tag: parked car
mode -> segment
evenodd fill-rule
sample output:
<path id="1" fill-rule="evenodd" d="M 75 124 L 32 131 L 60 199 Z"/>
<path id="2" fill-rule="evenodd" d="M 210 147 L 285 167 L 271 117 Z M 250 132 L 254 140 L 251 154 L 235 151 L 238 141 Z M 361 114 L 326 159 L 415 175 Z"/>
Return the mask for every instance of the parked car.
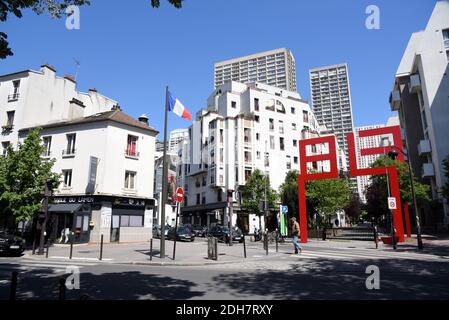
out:
<path id="1" fill-rule="evenodd" d="M 0 255 L 15 256 L 20 256 L 23 252 L 25 249 L 25 240 L 20 237 L 9 234 L 8 233 L 4 231 L 0 231 Z"/>
<path id="2" fill-rule="evenodd" d="M 215 237 L 220 241 L 222 241 L 228 243 L 230 238 L 231 238 L 231 233 L 229 228 L 221 225 L 215 225 L 209 230 L 208 235 L 211 236 Z M 232 241 L 244 242 L 243 241 L 243 235 L 242 231 L 238 228 L 234 228 L 232 231 Z"/>
<path id="3" fill-rule="evenodd" d="M 189 241 L 193 242 L 195 239 L 195 233 L 188 227 L 183 225 L 178 227 L 175 234 L 175 228 L 171 228 L 168 232 L 167 239 L 174 240 L 176 235 L 176 240 L 183 241 Z"/>
<path id="4" fill-rule="evenodd" d="M 207 233 L 207 228 L 206 226 L 202 226 L 197 224 L 192 225 L 190 224 L 184 224 L 184 226 L 188 227 L 192 230 L 196 237 L 205 237 Z"/>
<path id="5" fill-rule="evenodd" d="M 153 238 L 161 239 L 161 226 L 155 225 L 153 227 Z M 164 231 L 165 236 L 167 237 L 169 231 L 171 227 L 170 226 L 166 226 Z"/>

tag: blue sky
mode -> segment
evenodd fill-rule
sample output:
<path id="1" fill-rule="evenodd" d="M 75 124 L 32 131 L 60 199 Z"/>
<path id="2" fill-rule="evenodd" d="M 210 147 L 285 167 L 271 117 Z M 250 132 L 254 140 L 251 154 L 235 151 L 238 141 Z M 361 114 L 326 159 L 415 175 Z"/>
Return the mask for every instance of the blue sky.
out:
<path id="1" fill-rule="evenodd" d="M 37 16 L 28 10 L 20 20 L 13 17 L 1 25 L 1 30 L 7 33 L 15 56 L 0 61 L 0 74 L 26 69 L 38 70 L 41 64 L 48 63 L 56 67 L 59 75 L 76 73 L 74 57 L 82 63 L 78 79 L 78 90 L 85 91 L 94 86 L 103 94 L 119 101 L 124 111 L 136 117 L 145 112 L 149 116 L 151 125 L 162 132 L 165 85 L 169 85 L 171 90 L 193 114 L 205 106 L 207 98 L 213 89 L 213 64 L 218 61 L 281 47 L 289 48 L 295 56 L 297 67 L 298 89 L 303 98 L 310 99 L 308 72 L 311 67 L 347 62 L 349 66 L 353 106 L 354 122 L 356 126 L 385 123 L 390 114 L 388 98 L 396 70 L 412 32 L 424 29 L 433 8 L 435 0 L 245 0 L 186 0 L 183 9 L 177 10 L 163 0 L 160 9 L 152 9 L 148 0 L 119 1 L 103 0 L 91 0 L 92 6 L 81 7 L 81 30 L 69 30 L 65 29 L 65 20 L 52 20 L 47 15 Z M 380 30 L 365 29 L 366 7 L 373 4 L 380 8 Z M 186 126 L 190 124 L 172 114 L 169 118 L 169 130 Z"/>

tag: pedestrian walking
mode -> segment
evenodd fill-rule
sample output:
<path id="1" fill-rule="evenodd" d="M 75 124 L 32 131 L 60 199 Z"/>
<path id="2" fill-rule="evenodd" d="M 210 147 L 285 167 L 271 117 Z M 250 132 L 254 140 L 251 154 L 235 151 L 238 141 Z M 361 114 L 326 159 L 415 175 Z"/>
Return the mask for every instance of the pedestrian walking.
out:
<path id="1" fill-rule="evenodd" d="M 300 230 L 299 223 L 297 222 L 295 217 L 293 217 L 292 219 L 291 217 L 292 225 L 292 241 L 294 246 L 295 254 L 298 254 L 302 252 L 302 249 L 300 243 L 299 245 L 299 240 Z"/>

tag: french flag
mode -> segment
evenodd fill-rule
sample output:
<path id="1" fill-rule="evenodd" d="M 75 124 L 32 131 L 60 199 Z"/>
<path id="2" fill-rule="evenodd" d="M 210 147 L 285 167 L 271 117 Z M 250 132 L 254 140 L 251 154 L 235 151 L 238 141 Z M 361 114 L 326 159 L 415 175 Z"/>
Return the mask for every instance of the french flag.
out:
<path id="1" fill-rule="evenodd" d="M 186 107 L 175 97 L 169 92 L 168 95 L 168 107 L 169 111 L 172 111 L 179 116 L 187 120 L 192 120 L 192 117 L 190 113 Z"/>

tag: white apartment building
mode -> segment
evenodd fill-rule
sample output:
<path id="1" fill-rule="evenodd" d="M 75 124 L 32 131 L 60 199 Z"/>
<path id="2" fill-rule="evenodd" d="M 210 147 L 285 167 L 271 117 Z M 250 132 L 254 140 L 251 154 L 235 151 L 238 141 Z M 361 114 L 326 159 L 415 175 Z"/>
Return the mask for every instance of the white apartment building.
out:
<path id="1" fill-rule="evenodd" d="M 247 179 L 256 168 L 268 174 L 272 188 L 278 190 L 289 170 L 299 170 L 299 140 L 318 135 L 318 124 L 307 102 L 303 101 L 298 93 L 285 90 L 259 83 L 248 85 L 232 81 L 218 87 L 208 99 L 208 106 L 197 113 L 195 121 L 189 129 L 189 139 L 185 141 L 179 152 L 181 164 L 178 168 L 178 185 L 185 187 L 185 199 L 182 209 L 183 222 L 207 225 L 216 222 L 227 224 L 228 210 L 228 190 L 236 190 L 245 185 Z M 258 217 L 243 212 L 240 208 L 234 192 L 230 201 L 232 205 L 232 225 L 238 225 L 242 230 L 253 232 L 255 227 L 259 227 Z"/>
<path id="2" fill-rule="evenodd" d="M 188 136 L 188 129 L 177 129 L 170 132 L 170 134 L 168 144 L 168 152 L 170 153 L 177 154 L 180 147 L 180 145 Z"/>
<path id="3" fill-rule="evenodd" d="M 437 2 L 425 29 L 412 34 L 397 71 L 390 99 L 391 111 L 398 111 L 401 126 L 403 130 L 408 153 L 414 173 L 424 183 L 431 186 L 431 196 L 439 206 L 427 207 L 420 207 L 423 225 L 449 224 L 449 208 L 447 202 L 441 197 L 441 192 L 446 180 L 444 174 L 442 162 L 449 154 L 449 80 L 448 76 L 449 46 L 449 1 L 443 0 Z"/>
<path id="4" fill-rule="evenodd" d="M 336 64 L 338 65 L 326 66 L 309 70 L 312 109 L 320 125 L 324 125 L 336 135 L 339 146 L 341 146 L 345 152 L 348 163 L 346 164 L 349 168 L 348 147 L 346 137 L 347 133 L 354 132 L 351 97 L 348 68 L 347 64 Z"/>
<path id="5" fill-rule="evenodd" d="M 228 60 L 219 62 L 214 65 L 214 87 L 216 88 L 228 81 L 233 81 L 240 82 L 245 84 L 257 82 L 266 84 L 294 92 L 297 92 L 296 73 L 296 67 L 294 57 L 290 50 L 283 48 L 268 51 Z"/>
<path id="6" fill-rule="evenodd" d="M 148 125 L 148 118 L 140 117 L 138 121 L 122 112 L 115 101 L 101 95 L 93 89 L 86 93 L 76 91 L 76 84 L 71 77 L 58 77 L 54 68 L 44 65 L 40 71 L 28 70 L 8 75 L 0 76 L 0 99 L 4 108 L 0 115 L 0 122 L 5 124 L 0 138 L 3 147 L 11 143 L 14 148 L 24 140 L 30 129 L 42 127 L 41 136 L 46 150 L 42 156 L 56 160 L 53 170 L 61 175 L 61 183 L 50 200 L 49 215 L 46 231 L 51 241 L 68 242 L 67 235 L 73 231 L 75 242 L 98 242 L 102 233 L 106 242 L 132 242 L 149 240 L 152 234 L 153 186 L 154 172 L 153 165 L 156 131 Z"/>
<path id="7" fill-rule="evenodd" d="M 375 155 L 361 156 L 360 151 L 362 149 L 373 148 L 381 146 L 382 138 L 381 136 L 359 137 L 358 132 L 361 131 L 379 128 L 386 127 L 382 124 L 374 125 L 358 127 L 355 130 L 356 149 L 357 157 L 357 164 L 358 168 L 369 168 L 376 160 L 380 155 Z M 361 202 L 366 203 L 366 189 L 370 184 L 371 176 L 357 176 L 357 182 L 358 194 Z"/>

